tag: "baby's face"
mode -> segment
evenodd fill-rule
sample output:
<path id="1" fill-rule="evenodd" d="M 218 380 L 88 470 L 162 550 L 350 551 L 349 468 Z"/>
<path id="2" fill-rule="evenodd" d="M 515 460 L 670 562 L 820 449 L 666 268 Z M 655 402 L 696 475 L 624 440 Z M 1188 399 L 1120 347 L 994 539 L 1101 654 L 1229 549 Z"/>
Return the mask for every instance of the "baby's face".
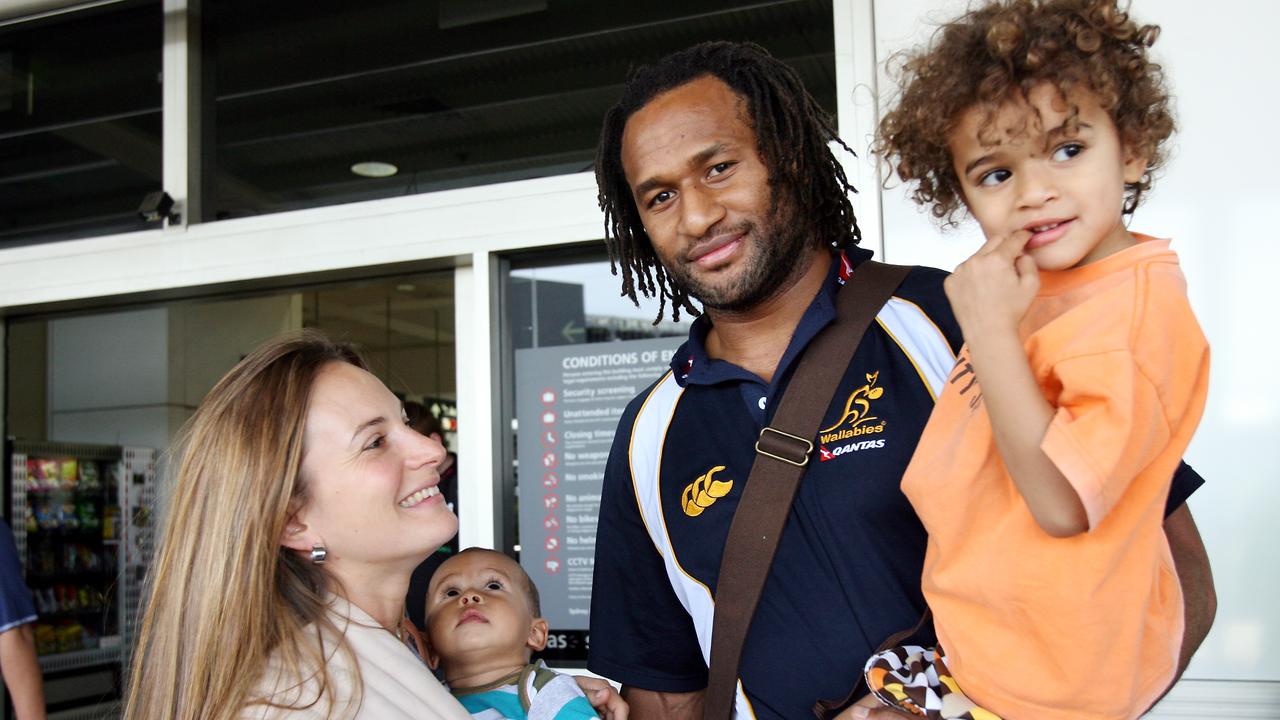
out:
<path id="1" fill-rule="evenodd" d="M 448 560 L 435 572 L 429 586 L 426 605 L 427 627 L 432 653 L 445 667 L 447 675 L 451 663 L 506 660 L 513 664 L 526 664 L 531 650 L 539 650 L 545 644 L 546 622 L 540 618 L 535 618 L 526 593 L 522 571 L 511 558 L 493 551 L 466 551 Z"/>

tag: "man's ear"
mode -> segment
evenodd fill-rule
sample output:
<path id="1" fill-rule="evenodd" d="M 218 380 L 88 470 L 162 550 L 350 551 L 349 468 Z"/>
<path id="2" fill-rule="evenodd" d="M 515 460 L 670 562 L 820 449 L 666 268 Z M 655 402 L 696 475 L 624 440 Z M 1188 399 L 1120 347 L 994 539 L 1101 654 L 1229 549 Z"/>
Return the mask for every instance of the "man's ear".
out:
<path id="1" fill-rule="evenodd" d="M 530 649 L 535 652 L 543 650 L 547 643 L 549 628 L 547 621 L 543 618 L 534 618 L 531 624 L 527 644 Z"/>

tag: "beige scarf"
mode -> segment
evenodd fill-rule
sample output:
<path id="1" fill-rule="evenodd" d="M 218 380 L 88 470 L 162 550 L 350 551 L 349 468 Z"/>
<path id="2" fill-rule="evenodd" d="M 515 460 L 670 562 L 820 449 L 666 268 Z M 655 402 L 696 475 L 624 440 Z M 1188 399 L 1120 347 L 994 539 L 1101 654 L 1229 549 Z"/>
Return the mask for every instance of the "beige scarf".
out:
<path id="1" fill-rule="evenodd" d="M 357 708 L 355 704 L 355 677 L 349 656 L 326 642 L 327 667 L 332 681 L 330 700 L 334 711 L 330 717 L 328 702 L 315 703 L 310 707 L 288 710 L 259 705 L 248 708 L 242 716 L 247 720 L 321 720 L 327 718 L 349 720 L 470 720 L 470 715 L 448 692 L 421 661 L 398 639 L 362 610 L 335 595 L 331 600 L 331 613 L 336 627 L 345 629 L 345 639 L 358 661 L 364 691 Z M 282 704 L 302 706 L 316 698 L 318 687 L 315 681 L 300 682 L 295 678 L 288 678 L 273 657 L 260 685 L 261 693 Z M 305 630 L 311 638 L 315 636 L 314 625 Z"/>

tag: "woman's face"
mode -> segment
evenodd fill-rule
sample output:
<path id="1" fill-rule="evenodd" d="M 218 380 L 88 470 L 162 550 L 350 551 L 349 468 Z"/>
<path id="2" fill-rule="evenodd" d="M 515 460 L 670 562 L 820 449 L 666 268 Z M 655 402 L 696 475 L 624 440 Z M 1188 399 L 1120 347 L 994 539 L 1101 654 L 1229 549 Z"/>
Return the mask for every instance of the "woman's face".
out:
<path id="1" fill-rule="evenodd" d="M 286 531 L 286 546 L 305 551 L 315 542 L 324 545 L 333 568 L 367 565 L 416 563 L 455 535 L 458 522 L 438 491 L 438 466 L 446 452 L 440 443 L 417 433 L 406 424 L 400 401 L 373 375 L 348 363 L 334 362 L 322 369 L 313 384 L 304 432 L 301 480 L 307 486 L 308 501 L 291 520 Z"/>

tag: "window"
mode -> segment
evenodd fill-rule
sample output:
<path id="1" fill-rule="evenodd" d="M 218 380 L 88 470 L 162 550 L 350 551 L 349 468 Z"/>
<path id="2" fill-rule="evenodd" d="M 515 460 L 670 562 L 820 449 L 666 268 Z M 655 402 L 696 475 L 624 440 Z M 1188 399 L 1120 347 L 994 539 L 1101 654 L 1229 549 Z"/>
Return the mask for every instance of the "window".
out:
<path id="1" fill-rule="evenodd" d="M 161 77 L 162 14 L 159 2 L 124 2 L 0 28 L 0 247 L 50 240 L 148 228 L 136 214 L 144 195 L 161 187 Z"/>
<path id="2" fill-rule="evenodd" d="M 685 340 L 692 319 L 682 312 L 680 323 L 664 321 L 654 325 L 657 301 L 644 301 L 638 309 L 629 299 L 619 297 L 620 279 L 611 274 L 602 247 L 575 256 L 543 257 L 540 262 L 513 260 L 505 290 L 513 382 L 502 383 L 511 393 L 514 459 L 504 480 L 505 538 L 518 538 L 521 564 L 538 585 L 552 636 L 542 657 L 562 663 L 585 662 L 596 527 L 604 468 L 618 419 L 627 403 L 665 371 L 676 348 Z"/>
<path id="3" fill-rule="evenodd" d="M 801 73 L 807 87 L 835 112 L 834 44 L 831 3 L 813 0 L 762 2 L 691 0 L 680 3 L 603 3 L 592 0 L 465 0 L 344 2 L 340 0 L 262 2 L 225 0 L 206 4 L 206 64 L 214 66 L 204 91 L 213 101 L 216 151 L 205 159 L 206 185 L 214 189 L 209 220 L 589 170 L 604 112 L 616 100 L 629 68 L 706 39 L 753 40 L 789 62 Z"/>

